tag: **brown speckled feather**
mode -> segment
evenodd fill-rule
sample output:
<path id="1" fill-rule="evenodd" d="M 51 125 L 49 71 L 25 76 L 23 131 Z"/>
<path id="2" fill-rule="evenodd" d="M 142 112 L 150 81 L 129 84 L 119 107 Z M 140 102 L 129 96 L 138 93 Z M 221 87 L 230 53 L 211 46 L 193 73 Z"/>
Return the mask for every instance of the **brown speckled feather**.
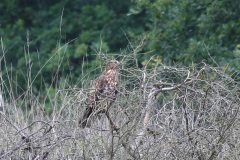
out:
<path id="1" fill-rule="evenodd" d="M 90 95 L 88 99 L 88 105 L 84 113 L 82 118 L 79 122 L 79 126 L 82 128 L 88 127 L 89 128 L 96 119 L 98 114 L 101 113 L 106 112 L 104 111 L 108 110 L 111 105 L 115 100 L 118 92 L 118 84 L 119 86 L 118 80 L 118 76 L 117 69 L 120 63 L 115 60 L 113 60 L 108 62 L 106 67 L 103 73 L 96 79 L 95 79 L 93 83 L 90 91 Z"/>

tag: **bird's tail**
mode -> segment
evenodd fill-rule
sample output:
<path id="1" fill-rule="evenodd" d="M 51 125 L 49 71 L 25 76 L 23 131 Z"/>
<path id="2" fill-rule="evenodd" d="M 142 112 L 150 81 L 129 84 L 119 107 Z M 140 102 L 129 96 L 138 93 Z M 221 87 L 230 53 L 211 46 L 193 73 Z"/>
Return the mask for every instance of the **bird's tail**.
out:
<path id="1" fill-rule="evenodd" d="M 97 117 L 97 115 L 95 114 L 93 114 L 93 107 L 87 107 L 82 118 L 80 119 L 79 123 L 79 127 L 82 128 L 90 128 L 93 123 Z"/>

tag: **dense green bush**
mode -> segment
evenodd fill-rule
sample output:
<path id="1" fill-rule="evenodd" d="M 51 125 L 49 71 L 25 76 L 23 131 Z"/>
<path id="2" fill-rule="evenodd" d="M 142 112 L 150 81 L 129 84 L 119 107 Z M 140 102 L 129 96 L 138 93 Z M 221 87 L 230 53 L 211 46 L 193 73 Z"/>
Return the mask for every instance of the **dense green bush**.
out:
<path id="1" fill-rule="evenodd" d="M 7 67 L 11 68 L 12 74 L 18 82 L 19 87 L 26 91 L 27 87 L 26 75 L 27 71 L 26 63 L 31 62 L 31 73 L 34 78 L 40 70 L 42 72 L 37 76 L 33 85 L 38 90 L 45 90 L 43 85 L 51 85 L 55 71 L 58 70 L 57 76 L 54 81 L 61 77 L 66 78 L 67 75 L 71 77 L 71 85 L 76 84 L 80 76 L 81 78 L 82 70 L 90 72 L 102 63 L 96 56 L 96 51 L 100 49 L 104 53 L 118 53 L 127 46 L 128 42 L 121 28 L 132 37 L 143 33 L 146 29 L 144 24 L 147 19 L 144 19 L 144 14 L 128 16 L 129 8 L 134 4 L 128 0 L 124 2 L 120 1 L 111 2 L 107 0 L 103 1 L 89 0 L 91 1 L 70 1 L 66 0 L 60 1 L 48 1 L 44 0 L 35 2 L 15 0 L 17 1 L 0 1 L 0 8 L 1 19 L 0 35 L 7 51 L 4 55 L 7 62 Z M 5 78 L 6 78 L 6 71 L 2 71 Z M 7 68 L 1 63 L 2 68 Z M 20 92 L 23 90 L 16 89 Z M 59 51 L 62 46 L 64 47 Z M 44 66 L 47 61 L 48 63 Z M 143 25 L 138 24 L 143 23 Z M 66 45 L 69 41 L 70 43 Z M 59 67 L 60 62 L 61 66 Z"/>
<path id="2" fill-rule="evenodd" d="M 29 73 L 26 64 L 26 60 L 31 62 L 31 73 L 34 78 L 38 74 L 33 84 L 35 91 L 41 91 L 45 90 L 45 85 L 49 86 L 58 84 L 60 77 L 69 79 L 69 86 L 74 86 L 81 78 L 83 70 L 89 72 L 102 64 L 96 55 L 97 51 L 114 54 L 123 52 L 128 44 L 128 38 L 134 46 L 142 37 L 146 36 L 146 46 L 141 51 L 153 51 L 146 54 L 137 56 L 140 66 L 145 64 L 145 60 L 156 54 L 153 60 L 167 64 L 182 63 L 186 65 L 200 62 L 204 60 L 210 64 L 216 65 L 216 63 L 222 66 L 228 66 L 227 71 L 237 71 L 239 68 L 239 57 L 237 46 L 240 45 L 240 23 L 239 19 L 240 9 L 240 5 L 238 1 L 182 0 L 178 1 L 156 0 L 146 1 L 148 0 L 116 1 L 112 2 L 108 0 L 72 1 L 67 0 L 57 1 L 50 1 L 42 0 L 37 2 L 16 0 L 12 1 L 4 0 L 0 2 L 0 20 L 1 24 L 0 31 L 0 35 L 5 46 L 6 53 L 1 52 L 1 58 L 4 54 L 8 66 L 5 66 L 1 63 L 3 77 L 6 79 L 6 67 L 11 68 L 11 74 L 16 82 L 17 80 L 16 94 L 27 89 L 26 73 Z M 101 70 L 97 70 L 93 73 L 97 73 Z"/>
<path id="3" fill-rule="evenodd" d="M 147 15 L 151 21 L 150 31 L 146 33 L 148 36 L 148 49 L 156 50 L 150 54 L 155 54 L 160 56 L 164 63 L 172 64 L 182 62 L 186 65 L 188 64 L 201 62 L 204 58 L 208 62 L 214 64 L 209 54 L 214 58 L 216 62 L 226 66 L 228 64 L 236 70 L 240 68 L 233 64 L 237 62 L 232 60 L 240 57 L 233 52 L 240 43 L 240 23 L 239 19 L 240 9 L 240 1 L 231 1 L 225 0 L 221 1 L 213 0 L 182 0 L 178 1 L 158 0 L 151 0 L 153 1 L 143 0 L 140 1 L 136 0 L 137 6 L 135 9 L 138 13 L 147 12 Z"/>

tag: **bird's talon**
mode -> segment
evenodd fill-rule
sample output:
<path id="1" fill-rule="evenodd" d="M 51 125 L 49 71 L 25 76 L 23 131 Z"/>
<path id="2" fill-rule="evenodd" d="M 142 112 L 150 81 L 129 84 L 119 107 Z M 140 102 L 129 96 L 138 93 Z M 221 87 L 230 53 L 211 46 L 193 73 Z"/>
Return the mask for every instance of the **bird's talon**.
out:
<path id="1" fill-rule="evenodd" d="M 118 128 L 116 125 L 112 126 L 115 128 L 113 129 L 117 131 L 121 128 Z"/>

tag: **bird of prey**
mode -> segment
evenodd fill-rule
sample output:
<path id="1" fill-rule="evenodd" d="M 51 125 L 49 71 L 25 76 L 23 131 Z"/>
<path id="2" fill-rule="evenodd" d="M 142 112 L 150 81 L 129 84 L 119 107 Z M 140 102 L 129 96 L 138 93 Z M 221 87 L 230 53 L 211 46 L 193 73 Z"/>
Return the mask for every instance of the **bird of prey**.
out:
<path id="1" fill-rule="evenodd" d="M 97 117 L 99 113 L 107 113 L 108 115 L 108 110 L 112 103 L 116 100 L 116 95 L 117 97 L 119 83 L 118 78 L 118 68 L 121 64 L 116 60 L 112 60 L 107 63 L 107 64 L 105 69 L 101 75 L 93 81 L 93 82 L 88 99 L 87 106 L 82 117 L 79 122 L 79 127 L 84 128 L 90 128 L 93 123 Z"/>

